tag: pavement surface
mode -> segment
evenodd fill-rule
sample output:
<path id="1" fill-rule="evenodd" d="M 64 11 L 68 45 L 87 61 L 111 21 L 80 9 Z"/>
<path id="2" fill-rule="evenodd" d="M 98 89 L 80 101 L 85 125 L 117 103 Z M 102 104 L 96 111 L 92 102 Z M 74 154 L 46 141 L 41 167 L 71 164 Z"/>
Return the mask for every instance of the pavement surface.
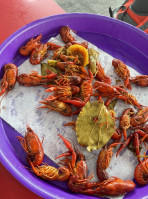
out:
<path id="1" fill-rule="evenodd" d="M 55 0 L 56 3 L 60 6 L 68 13 L 78 12 L 87 13 L 97 14 L 107 16 L 109 16 L 109 8 L 110 6 L 113 10 L 118 7 L 121 6 L 124 1 L 125 0 Z"/>

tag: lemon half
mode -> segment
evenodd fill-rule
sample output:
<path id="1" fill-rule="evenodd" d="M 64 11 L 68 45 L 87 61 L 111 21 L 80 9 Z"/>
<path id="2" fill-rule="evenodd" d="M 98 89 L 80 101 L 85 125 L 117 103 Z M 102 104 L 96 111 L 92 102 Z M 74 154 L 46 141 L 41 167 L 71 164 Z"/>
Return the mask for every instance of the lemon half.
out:
<path id="1" fill-rule="evenodd" d="M 73 44 L 75 45 L 71 45 L 67 50 L 67 55 L 70 56 L 72 55 L 76 57 L 77 55 L 78 57 L 78 58 L 82 66 L 86 66 L 89 62 L 89 59 L 88 50 L 84 47 L 78 44 Z"/>

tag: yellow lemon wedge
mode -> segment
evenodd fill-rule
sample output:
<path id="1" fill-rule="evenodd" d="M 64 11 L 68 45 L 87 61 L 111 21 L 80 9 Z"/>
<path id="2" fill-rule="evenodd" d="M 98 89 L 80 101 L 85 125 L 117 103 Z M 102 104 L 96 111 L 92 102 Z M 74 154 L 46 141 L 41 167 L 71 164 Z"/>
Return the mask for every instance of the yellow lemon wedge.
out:
<path id="1" fill-rule="evenodd" d="M 89 62 L 89 59 L 88 50 L 84 47 L 78 44 L 73 44 L 75 45 L 71 45 L 67 50 L 67 55 L 70 56 L 72 55 L 76 57 L 77 55 L 78 57 L 78 58 L 82 66 L 86 66 Z"/>

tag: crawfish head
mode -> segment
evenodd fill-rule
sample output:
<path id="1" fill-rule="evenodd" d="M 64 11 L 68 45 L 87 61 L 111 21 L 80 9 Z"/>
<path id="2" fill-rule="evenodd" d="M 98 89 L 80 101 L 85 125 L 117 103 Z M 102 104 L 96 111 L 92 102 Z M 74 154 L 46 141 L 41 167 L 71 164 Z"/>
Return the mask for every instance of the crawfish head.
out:
<path id="1" fill-rule="evenodd" d="M 11 63 L 7 64 L 4 67 L 4 74 L 3 78 L 1 82 L 1 87 L 0 96 L 9 91 L 13 89 L 16 83 L 16 79 L 18 71 L 18 70 L 17 66 Z"/>
<path id="2" fill-rule="evenodd" d="M 69 28 L 69 26 L 63 26 L 60 30 L 60 35 L 62 39 L 65 43 L 71 42 L 71 44 L 74 40 L 75 42 L 75 39 L 70 32 L 70 31 L 73 29 Z"/>
<path id="3" fill-rule="evenodd" d="M 124 111 L 120 119 L 120 126 L 123 131 L 123 134 L 126 141 L 127 139 L 127 137 L 126 130 L 131 126 L 130 121 L 132 115 L 133 117 L 134 111 L 132 108 L 128 108 L 125 110 Z"/>
<path id="4" fill-rule="evenodd" d="M 25 46 L 23 46 L 19 49 L 19 53 L 24 56 L 30 55 L 35 47 L 39 46 L 40 45 L 40 41 L 42 37 L 42 35 L 37 36 L 34 40 L 33 38 L 29 41 L 27 42 Z"/>
<path id="5" fill-rule="evenodd" d="M 25 137 L 19 137 L 18 135 L 18 139 L 19 139 L 21 144 L 23 148 L 26 152 L 28 156 L 28 157 L 31 161 L 34 166 L 37 166 L 41 164 L 43 160 L 44 154 L 43 147 L 42 149 L 42 144 L 39 139 L 38 137 L 30 127 L 28 125 L 27 130 L 26 134 L 25 132 Z"/>
<path id="6" fill-rule="evenodd" d="M 131 86 L 129 81 L 130 75 L 130 73 L 127 67 L 122 61 L 118 59 L 114 59 L 112 62 L 113 67 L 114 66 L 119 77 L 121 77 L 121 78 L 124 82 L 125 87 L 126 87 L 131 90 Z"/>
<path id="7" fill-rule="evenodd" d="M 30 57 L 30 63 L 33 65 L 37 65 L 38 64 L 44 59 L 48 56 L 47 53 L 48 48 L 47 44 L 40 44 L 40 45 L 33 49 L 33 50 Z"/>
<path id="8" fill-rule="evenodd" d="M 135 179 L 138 184 L 144 185 L 148 184 L 148 158 L 144 158 L 146 159 L 142 161 L 136 166 L 134 174 Z"/>
<path id="9" fill-rule="evenodd" d="M 148 121 L 148 107 L 146 107 L 140 110 L 131 118 L 130 122 L 132 127 L 134 127 L 144 124 Z"/>
<path id="10" fill-rule="evenodd" d="M 71 106 L 65 103 L 58 100 L 53 100 L 49 101 L 41 101 L 39 102 L 45 105 L 42 106 L 38 108 L 47 108 L 51 110 L 59 112 L 63 115 L 66 116 L 70 116 L 72 114 L 72 110 Z"/>
<path id="11" fill-rule="evenodd" d="M 100 181 L 103 181 L 108 179 L 108 174 L 105 170 L 109 167 L 110 161 L 112 157 L 113 153 L 112 151 L 114 146 L 116 146 L 120 143 L 115 143 L 111 144 L 107 149 L 106 144 L 104 148 L 102 148 L 98 156 L 97 163 L 97 175 Z"/>
<path id="12" fill-rule="evenodd" d="M 148 85 L 148 75 L 139 75 L 141 76 L 132 77 L 130 80 L 131 83 L 134 83 L 139 86 L 143 87 L 147 87 Z"/>

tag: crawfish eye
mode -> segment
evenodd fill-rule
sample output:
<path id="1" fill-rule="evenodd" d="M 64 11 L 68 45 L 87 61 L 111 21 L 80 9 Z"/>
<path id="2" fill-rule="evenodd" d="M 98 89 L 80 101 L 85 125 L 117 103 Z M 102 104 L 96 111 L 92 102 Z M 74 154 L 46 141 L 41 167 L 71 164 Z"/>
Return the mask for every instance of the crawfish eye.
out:
<path id="1" fill-rule="evenodd" d="M 10 85 L 9 88 L 9 90 L 12 90 L 14 87 L 14 85 Z"/>

